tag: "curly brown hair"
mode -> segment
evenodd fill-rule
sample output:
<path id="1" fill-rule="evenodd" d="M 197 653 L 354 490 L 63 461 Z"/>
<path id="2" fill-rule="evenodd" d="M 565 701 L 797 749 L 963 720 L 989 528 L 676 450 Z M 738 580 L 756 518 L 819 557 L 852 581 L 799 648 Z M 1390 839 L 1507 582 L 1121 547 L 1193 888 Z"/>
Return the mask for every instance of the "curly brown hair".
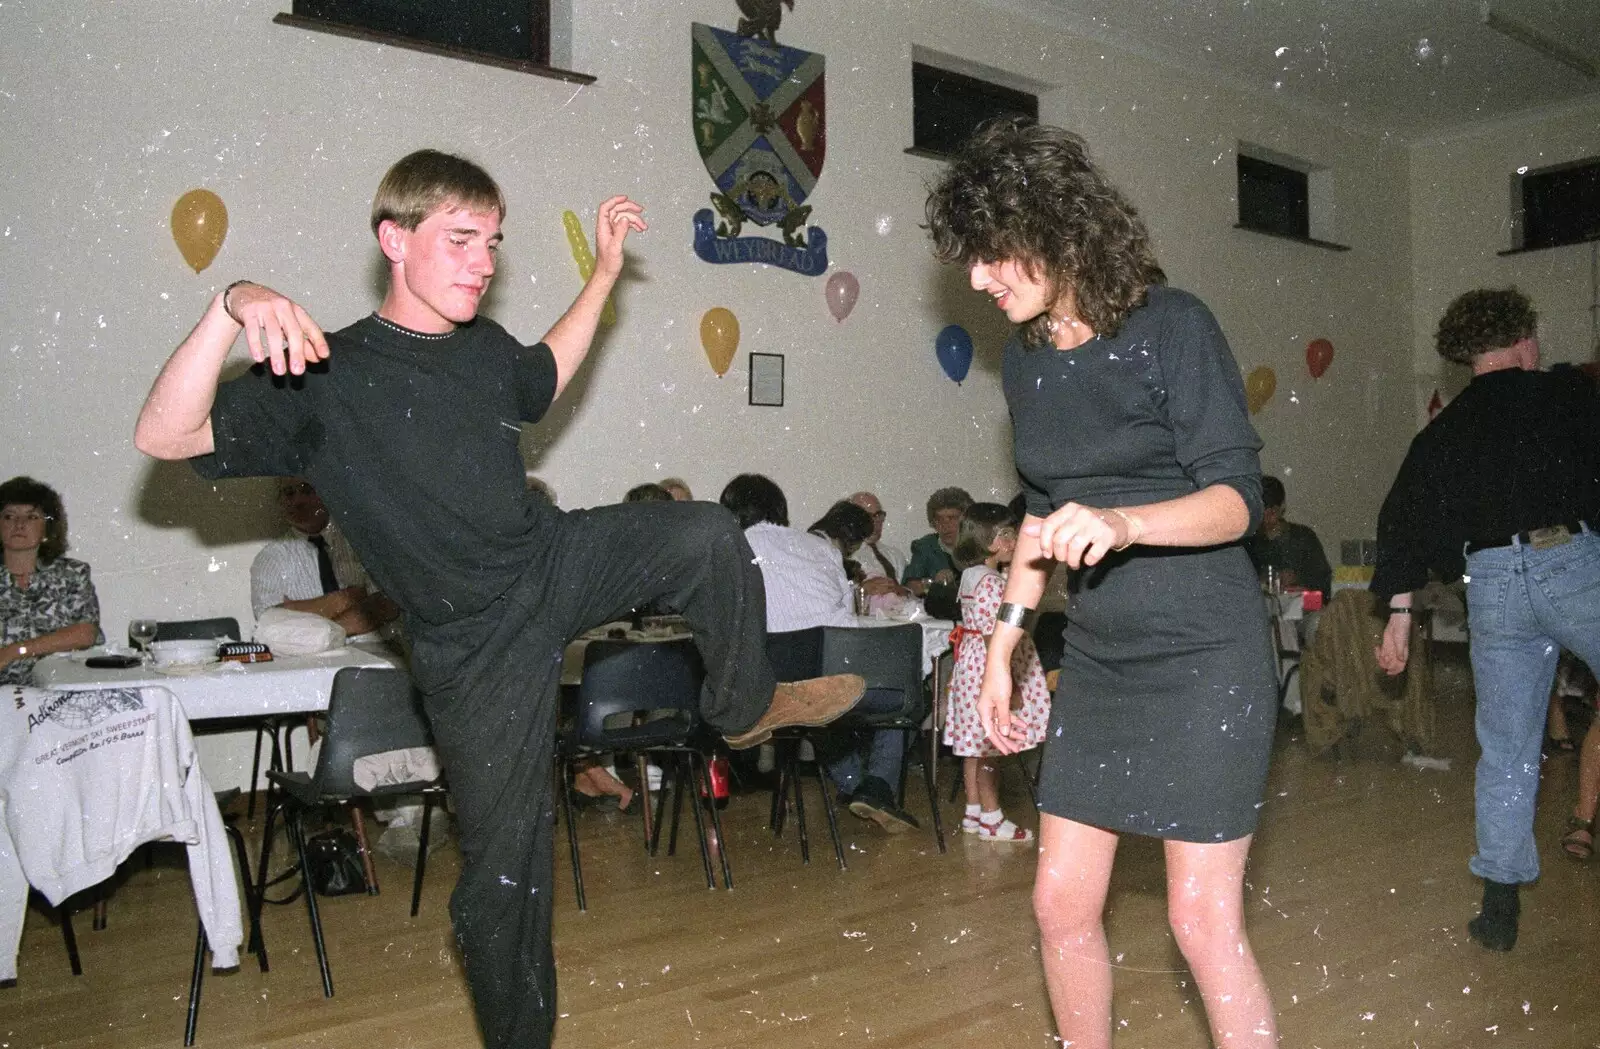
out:
<path id="1" fill-rule="evenodd" d="M 1475 357 L 1494 350 L 1507 348 L 1535 335 L 1537 330 L 1537 314 L 1529 297 L 1512 287 L 1504 289 L 1478 289 L 1462 294 L 1450 303 L 1440 320 L 1435 335 L 1435 347 L 1438 354 L 1447 360 L 1470 365 Z"/>
<path id="2" fill-rule="evenodd" d="M 59 494 L 48 485 L 26 476 L 16 476 L 0 485 L 0 511 L 12 506 L 33 507 L 46 517 L 45 534 L 36 556 L 40 566 L 47 566 L 66 552 L 67 546 L 67 522 L 63 504 Z"/>
<path id="3" fill-rule="evenodd" d="M 1071 290 L 1077 318 L 1101 336 L 1115 335 L 1128 313 L 1144 303 L 1147 286 L 1165 280 L 1137 211 L 1102 175 L 1089 159 L 1086 143 L 1073 133 L 1023 117 L 1002 117 L 985 123 L 953 158 L 946 172 L 931 189 L 925 211 L 937 259 L 969 266 L 975 262 L 1017 261 L 1033 278 L 1047 280 L 1057 294 Z M 1022 327 L 1024 340 L 1032 346 L 1049 342 L 1050 317 L 1045 313 Z"/>

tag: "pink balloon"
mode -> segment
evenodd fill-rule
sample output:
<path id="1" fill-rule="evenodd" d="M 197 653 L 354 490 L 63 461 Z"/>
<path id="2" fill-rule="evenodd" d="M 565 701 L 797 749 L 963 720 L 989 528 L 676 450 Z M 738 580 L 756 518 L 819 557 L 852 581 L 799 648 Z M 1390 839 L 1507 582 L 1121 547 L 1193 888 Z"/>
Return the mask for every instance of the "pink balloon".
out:
<path id="1" fill-rule="evenodd" d="M 859 282 L 853 274 L 847 271 L 838 271 L 831 275 L 826 282 L 825 291 L 828 308 L 837 321 L 841 322 L 851 313 L 859 295 Z"/>

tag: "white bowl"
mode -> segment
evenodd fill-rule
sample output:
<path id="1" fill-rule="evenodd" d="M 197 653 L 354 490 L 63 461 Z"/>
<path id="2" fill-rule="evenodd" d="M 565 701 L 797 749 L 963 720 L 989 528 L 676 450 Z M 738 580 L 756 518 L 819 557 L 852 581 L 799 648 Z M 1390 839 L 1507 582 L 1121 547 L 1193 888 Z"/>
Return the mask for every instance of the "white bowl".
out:
<path id="1" fill-rule="evenodd" d="M 154 642 L 149 646 L 156 666 L 195 665 L 216 662 L 218 658 L 217 651 L 218 645 L 215 640 L 172 640 Z"/>

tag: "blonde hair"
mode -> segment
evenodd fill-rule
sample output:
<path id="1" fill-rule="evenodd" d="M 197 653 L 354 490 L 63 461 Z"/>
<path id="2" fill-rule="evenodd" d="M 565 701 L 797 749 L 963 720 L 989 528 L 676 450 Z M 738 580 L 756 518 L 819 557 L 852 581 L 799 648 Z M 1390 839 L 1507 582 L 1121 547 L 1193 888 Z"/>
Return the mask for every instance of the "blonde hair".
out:
<path id="1" fill-rule="evenodd" d="M 375 235 L 383 221 L 392 221 L 404 229 L 415 230 L 423 220 L 443 206 L 450 205 L 475 213 L 496 212 L 503 221 L 506 211 L 504 196 L 494 179 L 480 166 L 463 158 L 431 149 L 412 152 L 393 165 L 385 175 L 373 197 L 371 227 Z"/>

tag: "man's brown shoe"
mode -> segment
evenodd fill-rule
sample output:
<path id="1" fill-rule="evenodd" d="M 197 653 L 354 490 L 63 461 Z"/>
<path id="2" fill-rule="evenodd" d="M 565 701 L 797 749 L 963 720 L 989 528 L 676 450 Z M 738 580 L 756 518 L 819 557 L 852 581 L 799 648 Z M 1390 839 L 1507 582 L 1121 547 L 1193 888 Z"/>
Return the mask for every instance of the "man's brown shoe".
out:
<path id="1" fill-rule="evenodd" d="M 739 734 L 724 737 L 731 749 L 745 749 L 766 742 L 777 729 L 796 726 L 816 727 L 826 725 L 850 710 L 858 703 L 865 691 L 865 681 L 860 675 L 840 674 L 778 684 L 766 713 L 749 729 Z"/>

